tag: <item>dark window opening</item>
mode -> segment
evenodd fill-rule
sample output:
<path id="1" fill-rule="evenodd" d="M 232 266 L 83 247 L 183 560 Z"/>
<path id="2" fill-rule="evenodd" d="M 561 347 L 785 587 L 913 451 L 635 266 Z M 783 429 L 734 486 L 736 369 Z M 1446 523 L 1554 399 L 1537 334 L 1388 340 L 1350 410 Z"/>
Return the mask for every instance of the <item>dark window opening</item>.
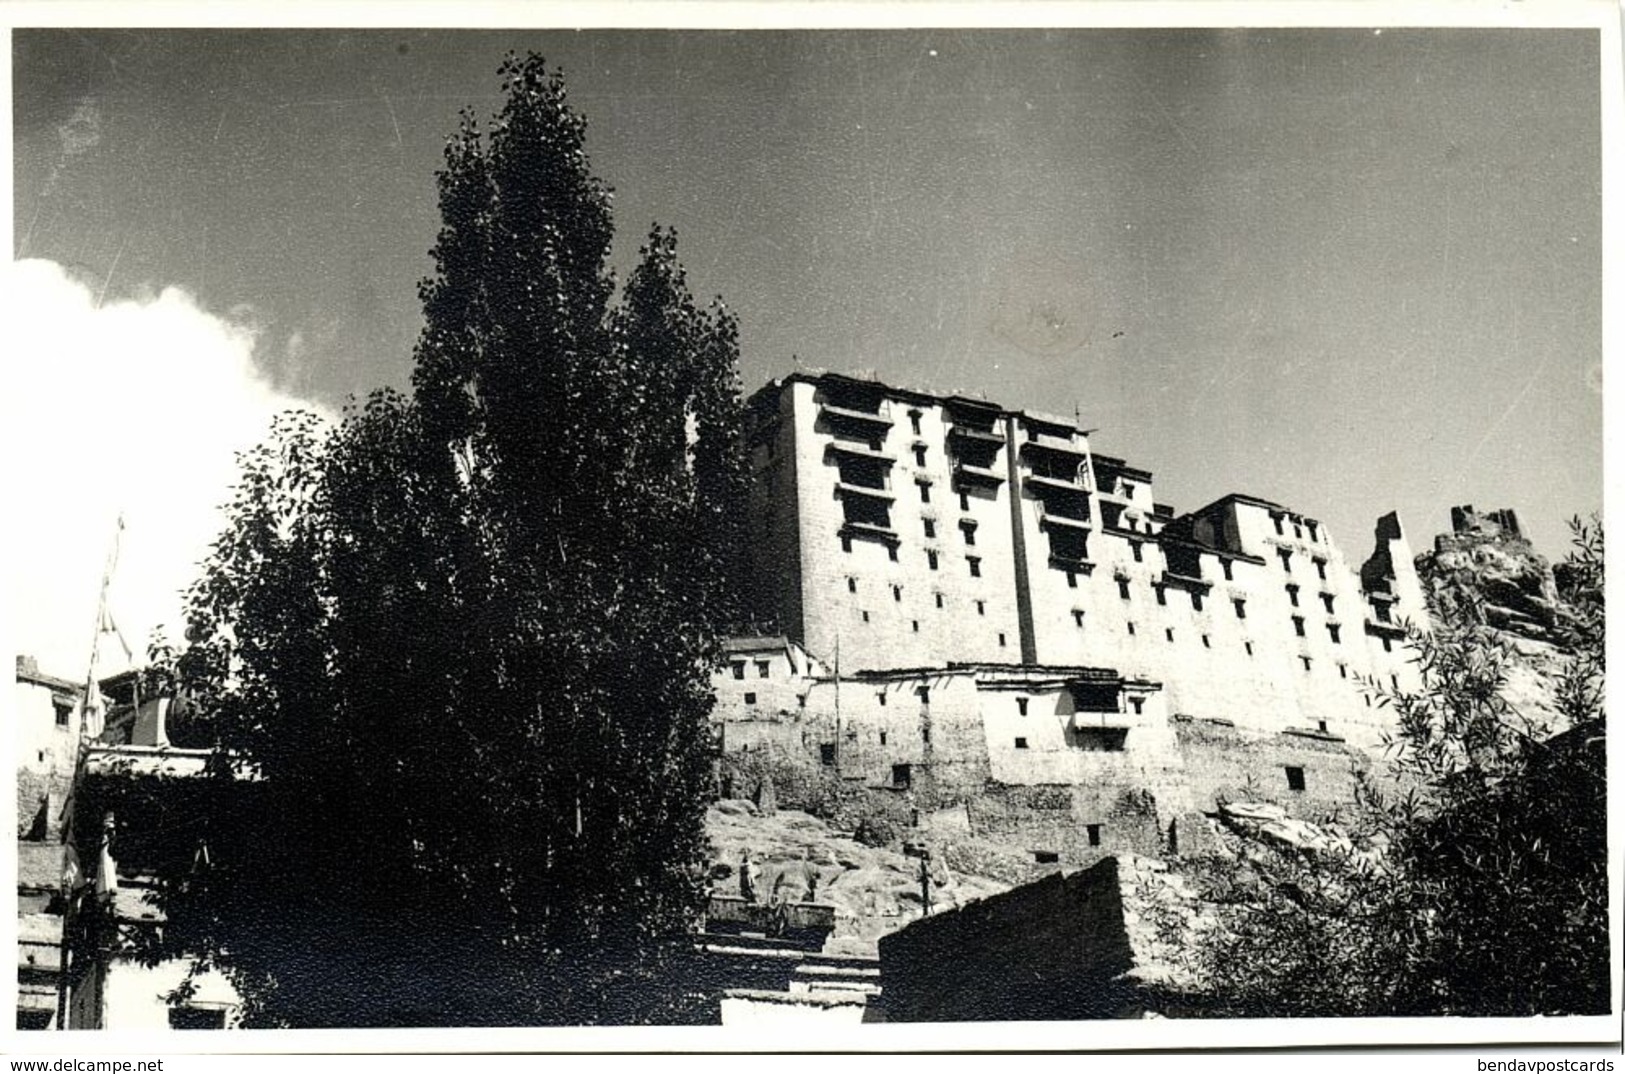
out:
<path id="1" fill-rule="evenodd" d="M 1141 542 L 1137 541 L 1129 541 L 1132 555 L 1135 562 L 1143 562 L 1143 552 Z"/>
<path id="2" fill-rule="evenodd" d="M 766 678 L 770 676 L 770 663 L 766 661 L 757 661 L 756 666 L 759 678 Z"/>
<path id="3" fill-rule="evenodd" d="M 1303 767 L 1287 766 L 1285 770 L 1289 789 L 1293 791 L 1304 791 L 1306 787 L 1305 774 Z"/>
<path id="4" fill-rule="evenodd" d="M 1305 621 L 1303 617 L 1299 616 L 1293 616 L 1292 619 L 1296 636 L 1302 637 L 1306 636 L 1305 625 Z"/>
<path id="5" fill-rule="evenodd" d="M 1335 613 L 1334 602 L 1334 598 L 1332 594 L 1323 593 L 1321 596 L 1322 603 L 1328 615 Z"/>
<path id="6" fill-rule="evenodd" d="M 867 610 L 861 611 L 862 622 L 866 623 L 870 622 L 870 614 Z"/>
<path id="7" fill-rule="evenodd" d="M 1198 592 L 1192 591 L 1191 596 L 1193 611 L 1200 612 L 1204 610 L 1204 600 L 1202 594 Z"/>
<path id="8" fill-rule="evenodd" d="M 890 529 L 890 507 L 885 501 L 862 496 L 847 496 L 842 498 L 843 518 L 846 523 L 871 526 L 883 529 Z"/>
<path id="9" fill-rule="evenodd" d="M 828 766 L 834 766 L 836 758 L 836 744 L 831 742 L 829 743 L 821 743 L 819 746 L 820 760 L 823 765 Z"/>
<path id="10" fill-rule="evenodd" d="M 1135 622 L 1131 621 L 1127 621 L 1127 631 L 1128 635 L 1133 636 L 1137 634 Z"/>
<path id="11" fill-rule="evenodd" d="M 921 412 L 917 410 L 910 410 L 909 415 L 911 426 L 911 430 L 914 435 L 920 435 L 921 431 Z"/>
<path id="12" fill-rule="evenodd" d="M 1057 864 L 1059 860 L 1059 856 L 1056 851 L 1033 851 L 1035 863 L 1040 865 L 1051 864 Z"/>
<path id="13" fill-rule="evenodd" d="M 976 603 L 977 612 L 979 616 L 985 616 L 985 601 L 981 600 L 977 600 Z"/>
<path id="14" fill-rule="evenodd" d="M 732 674 L 734 679 L 742 681 L 745 677 L 745 672 L 746 666 L 743 661 L 737 661 L 732 663 Z"/>
<path id="15" fill-rule="evenodd" d="M 1322 732 L 1328 732 L 1328 725 L 1326 720 L 1319 720 L 1317 723 L 1317 729 Z"/>
<path id="16" fill-rule="evenodd" d="M 1328 624 L 1327 627 L 1331 641 L 1335 644 L 1340 644 L 1340 627 L 1336 624 Z"/>
<path id="17" fill-rule="evenodd" d="M 981 577 L 981 560 L 977 557 L 967 557 L 967 561 L 969 569 L 969 573 L 971 577 Z"/>
<path id="18" fill-rule="evenodd" d="M 1077 589 L 1077 573 L 1072 570 L 1067 570 L 1066 575 L 1068 587 L 1073 589 Z"/>
<path id="19" fill-rule="evenodd" d="M 1126 748 L 1126 738 L 1128 732 L 1126 728 L 1097 727 L 1081 727 L 1077 729 L 1075 739 L 1079 749 L 1088 752 L 1123 752 Z"/>
<path id="20" fill-rule="evenodd" d="M 1143 713 L 1144 698 L 1135 697 L 1128 699 L 1134 713 L 1138 715 Z"/>
<path id="21" fill-rule="evenodd" d="M 1286 573 L 1291 573 L 1291 551 L 1287 549 L 1279 549 L 1277 550 Z"/>
<path id="22" fill-rule="evenodd" d="M 944 596 L 941 592 L 934 594 L 935 606 L 940 609 L 944 607 Z"/>
<path id="23" fill-rule="evenodd" d="M 53 702 L 55 725 L 59 727 L 66 727 L 70 724 L 73 708 L 73 703 Z"/>
<path id="24" fill-rule="evenodd" d="M 1382 640 L 1383 648 L 1384 652 L 1392 652 L 1392 646 L 1391 639 L 1384 637 Z"/>
<path id="25" fill-rule="evenodd" d="M 1084 617 L 1085 613 L 1081 610 L 1075 609 L 1072 612 L 1072 616 L 1077 627 L 1081 628 L 1084 624 Z"/>
<path id="26" fill-rule="evenodd" d="M 1294 584 L 1287 584 L 1286 591 L 1292 607 L 1299 607 L 1299 587 Z"/>
<path id="27" fill-rule="evenodd" d="M 877 695 L 878 704 L 882 707 L 887 706 L 887 693 L 884 691 L 879 691 Z"/>
<path id="28" fill-rule="evenodd" d="M 1167 602 L 1166 597 L 1166 589 L 1162 586 L 1153 586 L 1158 606 L 1165 606 Z"/>
<path id="29" fill-rule="evenodd" d="M 922 520 L 924 536 L 928 539 L 936 538 L 934 519 L 927 518 Z"/>
<path id="30" fill-rule="evenodd" d="M 1074 710 L 1079 712 L 1112 713 L 1119 711 L 1119 692 L 1116 684 L 1079 681 L 1071 684 L 1069 688 L 1072 697 Z"/>
<path id="31" fill-rule="evenodd" d="M 922 742 L 929 744 L 930 742 L 930 729 L 925 727 L 922 731 Z"/>
<path id="32" fill-rule="evenodd" d="M 1028 738 L 1019 736 L 1014 739 L 1015 749 L 1028 749 Z"/>
<path id="33" fill-rule="evenodd" d="M 1006 646 L 1006 635 L 1001 632 L 998 636 L 998 644 L 1001 648 Z"/>
<path id="34" fill-rule="evenodd" d="M 931 502 L 930 495 L 930 483 L 925 481 L 917 482 L 920 495 L 921 502 L 928 505 Z"/>
<path id="35" fill-rule="evenodd" d="M 1300 655 L 1300 660 L 1305 671 L 1311 670 L 1311 657 Z"/>
<path id="36" fill-rule="evenodd" d="M 890 461 L 860 456 L 842 455 L 837 461 L 838 480 L 841 484 L 875 490 L 885 490 L 889 485 Z"/>
<path id="37" fill-rule="evenodd" d="M 1245 651 L 1248 656 L 1252 656 L 1254 652 L 1253 645 L 1250 640 L 1248 641 L 1244 641 L 1244 645 Z"/>
<path id="38" fill-rule="evenodd" d="M 1346 679 L 1348 677 L 1347 664 L 1338 664 L 1340 678 Z"/>
<path id="39" fill-rule="evenodd" d="M 1170 643 L 1174 641 L 1174 632 L 1173 628 L 1166 628 L 1165 631 L 1166 640 Z"/>
<path id="40" fill-rule="evenodd" d="M 1326 569 L 1327 564 L 1325 560 L 1316 557 L 1313 561 L 1319 578 L 1324 581 L 1327 578 Z"/>
<path id="41" fill-rule="evenodd" d="M 1245 600 L 1241 599 L 1233 599 L 1233 603 L 1235 610 L 1236 617 L 1239 619 L 1246 619 Z"/>
<path id="42" fill-rule="evenodd" d="M 907 788 L 911 786 L 911 764 L 893 764 L 892 769 L 892 786 L 900 788 Z"/>
<path id="43" fill-rule="evenodd" d="M 797 694 L 797 700 L 798 708 L 806 708 L 807 694 Z"/>
<path id="44" fill-rule="evenodd" d="M 898 551 L 896 545 L 888 545 L 888 557 L 891 562 L 898 562 Z"/>
<path id="45" fill-rule="evenodd" d="M 1092 847 L 1097 847 L 1101 845 L 1102 826 L 1098 824 L 1090 824 L 1085 826 L 1088 845 Z"/>
<path id="46" fill-rule="evenodd" d="M 1272 521 L 1277 535 L 1284 535 L 1283 516 L 1272 514 Z"/>
<path id="47" fill-rule="evenodd" d="M 841 547 L 843 553 L 850 553 L 852 550 L 852 543 L 851 538 L 843 535 L 840 539 Z"/>
<path id="48" fill-rule="evenodd" d="M 961 492 L 959 496 L 961 510 L 967 512 L 970 510 L 969 499 L 968 493 Z"/>
<path id="49" fill-rule="evenodd" d="M 922 446 L 915 446 L 914 451 L 915 461 L 917 466 L 922 468 L 926 466 L 926 448 Z"/>
<path id="50" fill-rule="evenodd" d="M 901 587 L 897 585 L 893 585 L 892 590 L 894 597 L 894 601 L 901 602 L 902 598 L 902 591 Z"/>
<path id="51" fill-rule="evenodd" d="M 1223 576 L 1226 581 L 1233 581 L 1233 563 L 1228 559 L 1221 559 L 1220 562 L 1223 573 Z"/>
<path id="52" fill-rule="evenodd" d="M 927 554 L 928 564 L 928 568 L 933 571 L 938 570 L 939 565 L 938 552 L 928 550 Z"/>
<path id="53" fill-rule="evenodd" d="M 1048 533 L 1051 556 L 1063 561 L 1075 561 L 1087 559 L 1087 535 L 1080 531 L 1065 529 L 1054 529 Z"/>
<path id="54" fill-rule="evenodd" d="M 1211 649 L 1211 641 L 1209 635 L 1204 634 L 1200 637 L 1204 648 Z"/>
<path id="55" fill-rule="evenodd" d="M 911 620 L 911 628 L 913 633 L 918 633 L 920 628 L 918 620 Z"/>
<path id="56" fill-rule="evenodd" d="M 883 730 L 879 732 L 879 744 L 883 746 L 887 745 L 888 739 L 888 733 Z"/>
<path id="57" fill-rule="evenodd" d="M 1130 600 L 1130 593 L 1128 580 L 1124 578 L 1116 578 L 1120 598 L 1126 600 Z"/>
<path id="58" fill-rule="evenodd" d="M 847 577 L 847 588 L 849 593 L 857 593 L 857 580 L 853 577 Z"/>
<path id="59" fill-rule="evenodd" d="M 1028 715 L 1028 707 L 1029 699 L 1025 697 L 1017 697 L 1016 702 L 1019 714 L 1023 716 Z"/>
<path id="60" fill-rule="evenodd" d="M 917 687 L 915 692 L 922 704 L 930 704 L 930 691 L 928 686 L 922 685 Z"/>

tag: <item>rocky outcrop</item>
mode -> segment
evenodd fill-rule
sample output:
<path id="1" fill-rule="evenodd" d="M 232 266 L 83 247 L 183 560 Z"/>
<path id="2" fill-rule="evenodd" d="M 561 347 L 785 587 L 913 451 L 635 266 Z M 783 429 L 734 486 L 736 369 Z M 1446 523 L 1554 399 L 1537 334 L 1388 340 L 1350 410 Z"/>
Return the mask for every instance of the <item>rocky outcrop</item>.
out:
<path id="1" fill-rule="evenodd" d="M 1437 535 L 1433 552 L 1417 556 L 1416 568 L 1434 617 L 1448 620 L 1471 619 L 1518 636 L 1544 642 L 1554 642 L 1561 605 L 1551 566 L 1522 535 L 1515 513 L 1508 509 L 1479 514 L 1470 505 L 1452 509 L 1453 533 Z"/>

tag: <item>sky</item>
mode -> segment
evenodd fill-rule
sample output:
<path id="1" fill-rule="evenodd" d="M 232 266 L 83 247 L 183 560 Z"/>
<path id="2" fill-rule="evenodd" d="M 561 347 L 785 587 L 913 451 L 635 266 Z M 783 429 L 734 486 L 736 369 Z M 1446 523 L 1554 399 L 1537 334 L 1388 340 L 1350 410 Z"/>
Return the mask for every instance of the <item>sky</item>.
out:
<path id="1" fill-rule="evenodd" d="M 615 188 L 616 263 L 623 279 L 650 224 L 672 225 L 696 295 L 721 295 L 739 319 L 746 391 L 802 367 L 871 372 L 889 384 L 982 396 L 1008 407 L 1077 416 L 1099 450 L 1154 472 L 1159 501 L 1191 510 L 1234 490 L 1320 517 L 1355 564 L 1369 553 L 1376 516 L 1397 509 L 1420 552 L 1459 504 L 1515 508 L 1541 552 L 1562 555 L 1568 516 L 1602 509 L 1601 200 L 1598 39 L 1594 30 L 1358 29 L 1325 30 L 317 31 L 13 31 L 14 206 L 6 317 L 27 350 L 8 359 L 5 418 L 25 488 L 52 497 L 55 524 L 27 534 L 10 562 L 17 647 L 58 668 L 82 668 L 100 570 L 120 510 L 126 519 L 113 605 L 134 648 L 167 620 L 218 522 L 236 451 L 252 444 L 285 405 L 336 414 L 350 395 L 407 383 L 421 317 L 416 294 L 438 226 L 434 174 L 460 108 L 486 118 L 501 105 L 496 67 L 507 50 L 536 50 L 563 71 L 595 171 Z"/>

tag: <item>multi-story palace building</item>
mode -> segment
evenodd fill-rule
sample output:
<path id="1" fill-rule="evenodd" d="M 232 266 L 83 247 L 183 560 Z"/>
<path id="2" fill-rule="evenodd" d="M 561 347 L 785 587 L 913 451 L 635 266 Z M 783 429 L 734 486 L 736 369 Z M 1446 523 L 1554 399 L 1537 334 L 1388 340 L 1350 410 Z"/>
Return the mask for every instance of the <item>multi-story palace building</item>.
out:
<path id="1" fill-rule="evenodd" d="M 798 373 L 769 384 L 750 397 L 756 614 L 825 665 L 847 675 L 959 666 L 1078 667 L 1113 669 L 1122 678 L 1160 683 L 1167 713 L 1268 733 L 1307 729 L 1365 748 L 1377 746 L 1386 722 L 1368 687 L 1410 688 L 1414 673 L 1400 643 L 1406 618 L 1426 623 L 1423 596 L 1397 515 L 1377 520 L 1374 550 L 1354 567 L 1317 519 L 1260 498 L 1235 493 L 1184 515 L 1155 500 L 1151 472 L 1092 450 L 1088 433 L 1073 421 L 959 396 L 933 395 L 848 376 Z"/>

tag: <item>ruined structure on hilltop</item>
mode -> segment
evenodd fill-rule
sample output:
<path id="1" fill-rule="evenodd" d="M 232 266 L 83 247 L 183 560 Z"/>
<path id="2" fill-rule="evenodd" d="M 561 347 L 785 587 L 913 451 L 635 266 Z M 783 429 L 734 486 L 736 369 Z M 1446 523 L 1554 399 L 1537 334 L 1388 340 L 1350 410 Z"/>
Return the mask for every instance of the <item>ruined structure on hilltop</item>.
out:
<path id="1" fill-rule="evenodd" d="M 796 374 L 762 388 L 750 399 L 754 610 L 778 635 L 737 641 L 717 685 L 723 778 L 776 781 L 781 803 L 828 807 L 813 799 L 870 790 L 904 798 L 917 811 L 967 804 L 973 830 L 1033 844 L 1036 861 L 1075 865 L 1118 847 L 1162 850 L 1181 817 L 1243 793 L 1273 795 L 1322 813 L 1352 799 L 1354 774 L 1381 740 L 1386 718 L 1367 687 L 1410 688 L 1416 683 L 1402 646 L 1404 620 L 1426 621 L 1426 607 L 1403 530 L 1392 513 L 1378 521 L 1372 555 L 1353 566 L 1317 520 L 1268 501 L 1235 493 L 1186 515 L 1155 501 L 1151 472 L 1092 451 L 1088 433 L 1071 421 L 958 396 L 938 396 L 834 374 Z"/>
<path id="2" fill-rule="evenodd" d="M 1439 615 L 1454 618 L 1465 616 L 1522 637 L 1544 641 L 1552 640 L 1560 603 L 1552 566 L 1524 538 L 1515 512 L 1507 508 L 1480 514 L 1470 505 L 1451 508 L 1452 533 L 1436 535 L 1433 551 L 1419 556 L 1417 565 L 1429 603 Z"/>

